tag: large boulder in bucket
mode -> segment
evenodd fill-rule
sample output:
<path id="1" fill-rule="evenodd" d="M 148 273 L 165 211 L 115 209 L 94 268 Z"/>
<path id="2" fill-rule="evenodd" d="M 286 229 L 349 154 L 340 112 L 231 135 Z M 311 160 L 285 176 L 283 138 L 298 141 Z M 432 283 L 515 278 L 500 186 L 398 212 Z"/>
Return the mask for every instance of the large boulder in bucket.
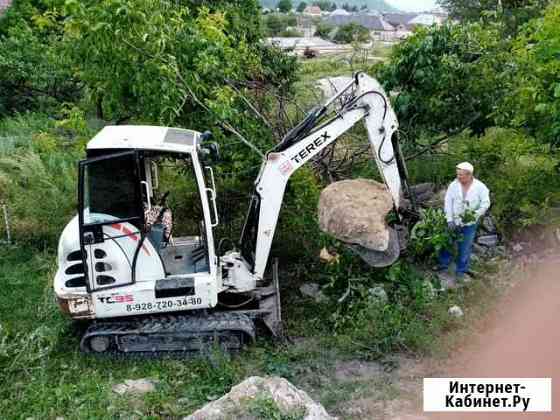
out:
<path id="1" fill-rule="evenodd" d="M 386 217 L 393 207 L 392 198 L 385 185 L 372 180 L 362 179 L 339 181 L 330 185 L 322 191 L 319 202 L 319 220 L 320 228 L 346 244 L 369 264 L 376 267 L 384 267 L 392 264 L 399 258 L 400 248 L 397 232 L 387 224 Z"/>

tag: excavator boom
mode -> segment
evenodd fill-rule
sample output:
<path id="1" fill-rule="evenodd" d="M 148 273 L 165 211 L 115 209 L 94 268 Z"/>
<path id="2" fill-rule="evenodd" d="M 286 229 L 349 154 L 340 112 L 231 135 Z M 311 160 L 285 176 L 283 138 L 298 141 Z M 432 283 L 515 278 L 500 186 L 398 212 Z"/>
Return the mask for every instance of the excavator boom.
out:
<path id="1" fill-rule="evenodd" d="M 402 185 L 407 179 L 400 166 L 396 149 L 393 145 L 393 137 L 398 129 L 397 118 L 384 91 L 378 82 L 364 73 L 358 73 L 348 85 L 331 98 L 320 108 L 313 110 L 307 123 L 298 125 L 299 133 L 292 130 L 276 148 L 267 154 L 257 180 L 249 214 L 241 240 L 242 249 L 254 249 L 254 258 L 245 252 L 244 257 L 253 263 L 253 271 L 256 278 L 262 278 L 265 271 L 278 218 L 288 180 L 295 171 L 317 156 L 321 152 L 360 121 L 364 121 L 375 162 L 391 196 L 396 209 L 400 209 L 402 198 Z M 337 110 L 334 118 L 317 128 L 311 128 L 312 120 L 325 113 L 326 109 L 350 89 L 353 93 L 341 109 Z M 304 130 L 308 130 L 304 137 L 296 138 Z M 251 228 L 256 231 L 256 235 L 250 235 Z"/>

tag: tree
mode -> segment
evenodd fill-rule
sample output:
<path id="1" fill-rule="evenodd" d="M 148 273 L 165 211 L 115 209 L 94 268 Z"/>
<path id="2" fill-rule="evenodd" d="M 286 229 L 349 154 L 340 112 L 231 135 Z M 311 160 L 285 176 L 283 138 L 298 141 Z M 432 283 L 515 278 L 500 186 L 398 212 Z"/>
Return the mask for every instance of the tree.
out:
<path id="1" fill-rule="evenodd" d="M 306 9 L 307 5 L 307 3 L 302 1 L 303 2 L 300 2 L 297 8 L 297 12 L 301 13 Z"/>
<path id="2" fill-rule="evenodd" d="M 356 23 L 352 22 L 339 27 L 334 39 L 335 42 L 340 43 L 364 42 L 368 42 L 370 39 L 370 34 L 368 29 L 363 26 Z"/>
<path id="3" fill-rule="evenodd" d="M 330 34 L 334 28 L 334 26 L 326 22 L 322 21 L 317 24 L 316 29 L 314 36 L 320 37 L 320 38 L 328 40 L 330 39 Z"/>
<path id="4" fill-rule="evenodd" d="M 550 0 L 453 0 L 439 0 L 439 4 L 448 10 L 451 18 L 467 21 L 477 21 L 481 19 L 488 21 L 497 20 L 505 22 L 509 33 L 516 33 L 519 28 L 531 19 L 539 16 L 550 2 Z"/>
<path id="5" fill-rule="evenodd" d="M 203 7 L 177 6 L 175 2 L 162 0 L 155 3 L 149 0 L 113 0 L 110 4 L 97 2 L 67 2 L 70 20 L 66 26 L 66 40 L 75 71 L 86 86 L 88 97 L 95 103 L 100 102 L 107 118 L 115 120 L 125 117 L 131 117 L 148 122 L 170 125 L 176 124 L 201 128 L 215 125 L 217 119 L 235 119 L 241 109 L 235 101 L 235 93 L 223 80 L 265 80 L 258 39 L 262 37 L 259 26 L 252 25 L 251 13 L 259 20 L 257 1 L 221 2 L 212 2 L 215 12 Z"/>
<path id="6" fill-rule="evenodd" d="M 348 3 L 344 3 L 342 6 L 343 9 L 349 12 L 351 11 L 351 7 Z"/>
<path id="7" fill-rule="evenodd" d="M 549 143 L 560 147 L 560 69 L 558 57 L 558 45 L 560 45 L 560 4 L 556 3 L 547 9 L 543 18 L 532 20 L 514 42 L 512 63 L 507 67 L 513 78 L 510 89 L 505 92 L 497 113 L 497 120 L 501 125 L 524 129 L 543 143 Z"/>
<path id="8" fill-rule="evenodd" d="M 497 105 L 509 88 L 508 75 L 503 71 L 511 66 L 510 41 L 502 38 L 499 27 L 488 27 L 479 23 L 459 24 L 452 24 L 435 27 L 418 29 L 415 34 L 394 48 L 390 63 L 381 67 L 377 77 L 384 83 L 385 90 L 401 92 L 393 103 L 398 115 L 400 126 L 409 136 L 417 137 L 424 133 L 436 135 L 458 131 L 468 128 L 479 134 L 494 124 L 493 116 Z"/>
<path id="9" fill-rule="evenodd" d="M 314 6 L 318 6 L 321 10 L 325 11 L 330 10 L 331 4 L 329 1 L 325 0 L 321 0 L 319 1 L 314 1 L 313 4 Z"/>
<path id="10" fill-rule="evenodd" d="M 292 4 L 291 0 L 280 0 L 277 6 L 280 12 L 285 13 L 287 13 L 291 11 L 292 9 Z"/>
<path id="11" fill-rule="evenodd" d="M 267 31 L 267 35 L 272 36 L 277 36 L 285 27 L 281 18 L 277 13 L 271 13 L 266 16 L 264 20 Z"/>
<path id="12" fill-rule="evenodd" d="M 77 100 L 81 93 L 80 85 L 63 53 L 60 42 L 63 34 L 63 23 L 64 17 L 58 10 L 62 9 L 63 2 L 57 1 L 49 2 L 51 9 L 42 2 L 33 0 L 20 0 L 12 5 L 0 19 L 0 115 L 41 109 L 49 111 L 61 102 L 71 102 Z"/>

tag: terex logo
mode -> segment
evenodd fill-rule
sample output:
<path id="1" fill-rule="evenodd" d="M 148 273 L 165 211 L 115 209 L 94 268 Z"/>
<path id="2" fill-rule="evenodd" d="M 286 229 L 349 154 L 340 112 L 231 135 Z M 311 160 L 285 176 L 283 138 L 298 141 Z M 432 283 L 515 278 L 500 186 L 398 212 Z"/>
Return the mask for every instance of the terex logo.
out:
<path id="1" fill-rule="evenodd" d="M 316 150 L 328 140 L 332 137 L 325 131 L 321 136 L 315 139 L 312 143 L 308 145 L 293 156 L 289 159 L 295 161 L 295 163 L 299 163 L 308 157 L 312 152 Z"/>
<path id="2" fill-rule="evenodd" d="M 110 296 L 98 296 L 98 300 L 102 303 L 106 304 L 121 303 L 129 303 L 134 301 L 134 299 L 133 295 L 114 295 Z"/>

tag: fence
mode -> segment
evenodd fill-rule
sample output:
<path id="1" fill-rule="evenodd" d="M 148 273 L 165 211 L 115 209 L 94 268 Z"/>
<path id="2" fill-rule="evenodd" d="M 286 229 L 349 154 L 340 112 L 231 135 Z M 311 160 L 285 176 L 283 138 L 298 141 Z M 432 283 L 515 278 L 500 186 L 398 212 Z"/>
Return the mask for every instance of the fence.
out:
<path id="1" fill-rule="evenodd" d="M 7 204 L 0 204 L 0 211 L 2 215 L 2 228 L 3 234 L 0 235 L 0 244 L 11 244 L 11 237 L 10 224 L 8 208 Z"/>

